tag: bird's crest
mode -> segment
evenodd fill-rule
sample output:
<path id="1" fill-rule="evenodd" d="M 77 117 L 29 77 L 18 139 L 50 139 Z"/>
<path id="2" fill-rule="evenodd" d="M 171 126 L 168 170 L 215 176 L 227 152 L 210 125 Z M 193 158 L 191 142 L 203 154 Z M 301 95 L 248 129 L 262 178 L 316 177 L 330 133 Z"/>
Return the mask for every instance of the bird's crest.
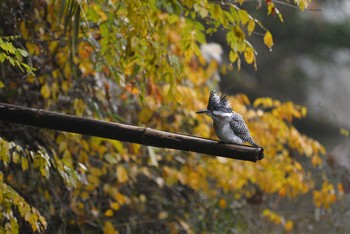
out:
<path id="1" fill-rule="evenodd" d="M 230 103 L 228 99 L 228 96 L 226 94 L 222 94 L 220 98 L 220 102 L 223 107 L 227 110 L 233 111 L 232 110 Z"/>
<path id="2" fill-rule="evenodd" d="M 222 94 L 220 97 L 215 91 L 216 90 L 212 90 L 210 93 L 210 95 L 207 108 L 209 110 L 221 110 L 227 112 L 231 112 L 232 110 L 231 106 L 229 102 L 228 97 L 226 94 Z"/>

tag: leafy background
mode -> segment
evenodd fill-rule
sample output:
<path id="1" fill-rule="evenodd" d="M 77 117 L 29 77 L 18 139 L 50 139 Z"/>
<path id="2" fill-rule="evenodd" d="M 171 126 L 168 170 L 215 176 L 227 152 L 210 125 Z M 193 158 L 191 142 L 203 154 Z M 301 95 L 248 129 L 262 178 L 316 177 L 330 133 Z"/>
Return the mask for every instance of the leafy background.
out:
<path id="1" fill-rule="evenodd" d="M 1 77 L 0 84 L 0 101 L 108 121 L 144 126 L 162 130 L 214 138 L 210 118 L 196 116 L 195 111 L 206 107 L 210 90 L 214 88 L 231 94 L 230 99 L 233 109 L 245 117 L 254 139 L 265 148 L 265 159 L 256 164 L 191 153 L 156 148 L 63 132 L 56 132 L 0 122 L 0 187 L 1 231 L 10 233 L 27 232 L 68 233 L 186 232 L 191 233 L 266 232 L 293 232 L 342 229 L 340 216 L 346 213 L 345 200 L 349 182 L 346 167 L 333 174 L 331 168 L 338 169 L 345 159 L 336 151 L 327 154 L 325 147 L 315 139 L 321 134 L 310 133 L 314 138 L 309 137 L 297 129 L 310 129 L 310 122 L 300 122 L 308 113 L 308 109 L 289 100 L 304 102 L 310 90 L 305 88 L 304 95 L 299 95 L 298 86 L 290 86 L 290 79 L 308 82 L 307 75 L 286 69 L 291 65 L 309 64 L 297 56 L 296 49 L 287 49 L 295 57 L 281 51 L 272 37 L 277 34 L 278 43 L 284 44 L 283 34 L 288 38 L 287 46 L 300 45 L 299 36 L 310 36 L 304 27 L 317 13 L 304 8 L 319 8 L 306 0 L 301 0 L 290 3 L 271 1 L 258 2 L 234 1 L 81 1 L 70 0 L 50 1 L 34 0 L 1 1 L 0 46 Z M 207 56 L 203 44 L 214 40 L 222 44 L 224 54 L 217 45 Z M 348 125 L 343 124 L 341 134 L 337 130 L 337 139 L 346 139 Z M 300 51 L 308 47 L 305 42 L 317 45 L 319 36 L 304 41 Z M 295 37 L 285 32 L 287 28 L 297 30 Z M 289 17 L 297 21 L 294 25 L 288 21 Z M 332 45 L 325 38 L 323 44 Z"/>

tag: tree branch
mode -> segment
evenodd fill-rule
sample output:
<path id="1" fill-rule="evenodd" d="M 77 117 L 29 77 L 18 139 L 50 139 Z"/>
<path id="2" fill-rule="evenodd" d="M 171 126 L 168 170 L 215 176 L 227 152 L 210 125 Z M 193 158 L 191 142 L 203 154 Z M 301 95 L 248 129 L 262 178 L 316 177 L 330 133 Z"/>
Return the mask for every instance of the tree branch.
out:
<path id="1" fill-rule="evenodd" d="M 148 128 L 109 122 L 62 114 L 49 111 L 8 104 L 0 102 L 0 120 L 10 122 L 55 130 L 64 131 L 112 139 L 122 141 L 152 146 L 164 148 L 168 148 L 201 153 L 229 158 L 255 162 L 262 159 L 264 156 L 262 148 L 258 148 L 242 145 L 220 143 L 220 142 L 208 139 L 156 130 Z"/>

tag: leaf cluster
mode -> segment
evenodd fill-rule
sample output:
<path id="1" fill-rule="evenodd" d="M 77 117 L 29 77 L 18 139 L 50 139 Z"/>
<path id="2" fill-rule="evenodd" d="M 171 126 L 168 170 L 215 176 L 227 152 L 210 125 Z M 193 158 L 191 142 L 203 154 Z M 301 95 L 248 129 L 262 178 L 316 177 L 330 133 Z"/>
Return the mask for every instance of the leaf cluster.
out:
<path id="1" fill-rule="evenodd" d="M 28 52 L 22 47 L 23 48 L 18 48 L 13 45 L 13 41 L 14 43 L 16 39 L 19 39 L 19 36 L 9 36 L 5 37 L 0 37 L 0 63 L 4 63 L 6 60 L 11 66 L 19 68 L 22 72 L 25 72 L 29 74 L 33 74 L 33 70 L 34 70 L 32 66 L 23 61 L 23 58 L 27 58 L 28 56 Z"/>

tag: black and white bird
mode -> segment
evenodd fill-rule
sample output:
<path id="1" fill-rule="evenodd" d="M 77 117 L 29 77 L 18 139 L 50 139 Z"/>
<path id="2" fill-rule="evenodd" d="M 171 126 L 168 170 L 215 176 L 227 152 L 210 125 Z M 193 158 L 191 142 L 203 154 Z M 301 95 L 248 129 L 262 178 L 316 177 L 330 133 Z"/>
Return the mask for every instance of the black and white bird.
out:
<path id="1" fill-rule="evenodd" d="M 196 113 L 201 114 L 206 114 L 212 118 L 213 122 L 214 129 L 217 136 L 220 140 L 226 143 L 231 143 L 242 144 L 246 142 L 250 144 L 255 147 L 261 147 L 255 143 L 251 136 L 248 128 L 244 121 L 243 116 L 233 111 L 229 102 L 227 95 L 224 94 L 220 96 L 212 89 L 206 110 L 197 111 Z"/>

